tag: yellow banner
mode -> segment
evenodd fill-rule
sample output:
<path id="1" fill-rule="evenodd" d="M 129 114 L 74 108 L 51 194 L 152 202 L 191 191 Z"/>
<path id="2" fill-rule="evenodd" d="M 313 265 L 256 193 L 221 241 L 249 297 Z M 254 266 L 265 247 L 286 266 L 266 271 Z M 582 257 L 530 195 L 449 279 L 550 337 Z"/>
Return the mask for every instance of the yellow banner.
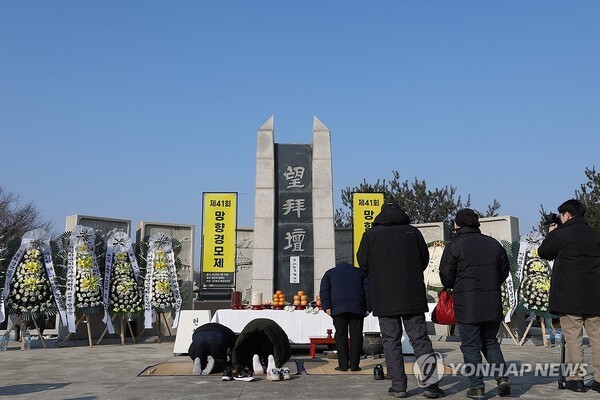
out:
<path id="1" fill-rule="evenodd" d="M 237 193 L 204 193 L 203 217 L 202 254 L 202 272 L 207 273 L 235 273 L 236 244 L 237 206 Z"/>
<path id="2" fill-rule="evenodd" d="M 360 242 L 365 231 L 371 228 L 374 220 L 380 211 L 384 201 L 384 193 L 353 193 L 352 197 L 353 225 L 353 251 L 354 265 L 358 267 L 358 262 L 356 256 Z"/>

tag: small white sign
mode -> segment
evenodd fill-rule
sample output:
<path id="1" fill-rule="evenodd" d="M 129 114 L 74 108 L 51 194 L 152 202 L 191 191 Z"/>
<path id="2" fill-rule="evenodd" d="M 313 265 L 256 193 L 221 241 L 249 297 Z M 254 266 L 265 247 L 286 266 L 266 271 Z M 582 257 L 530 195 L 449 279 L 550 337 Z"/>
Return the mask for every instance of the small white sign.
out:
<path id="1" fill-rule="evenodd" d="M 189 347 L 192 342 L 192 335 L 195 329 L 202 325 L 211 322 L 211 310 L 182 310 L 181 312 L 175 340 L 173 353 L 176 355 L 181 354 L 187 354 Z"/>
<path id="2" fill-rule="evenodd" d="M 290 283 L 300 283 L 300 257 L 298 256 L 291 256 L 290 259 Z"/>

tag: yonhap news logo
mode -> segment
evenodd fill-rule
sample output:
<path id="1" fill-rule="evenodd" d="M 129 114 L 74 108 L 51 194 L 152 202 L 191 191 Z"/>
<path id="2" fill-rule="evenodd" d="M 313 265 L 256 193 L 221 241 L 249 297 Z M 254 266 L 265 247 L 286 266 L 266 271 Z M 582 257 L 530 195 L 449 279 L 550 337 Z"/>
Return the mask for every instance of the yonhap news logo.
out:
<path id="1" fill-rule="evenodd" d="M 444 364 L 442 354 L 438 352 L 434 353 L 420 356 L 416 360 L 413 367 L 413 373 L 417 378 L 419 386 L 424 387 L 438 383 L 442 377 L 446 375 L 455 377 L 459 375 L 467 377 L 475 375 L 482 376 L 486 378 L 493 378 L 515 376 L 523 376 L 527 374 L 532 374 L 537 377 L 556 377 L 576 375 L 585 376 L 588 363 L 574 364 L 546 363 L 518 363 L 492 364 L 484 363 L 480 364 L 464 363 L 452 363 Z"/>

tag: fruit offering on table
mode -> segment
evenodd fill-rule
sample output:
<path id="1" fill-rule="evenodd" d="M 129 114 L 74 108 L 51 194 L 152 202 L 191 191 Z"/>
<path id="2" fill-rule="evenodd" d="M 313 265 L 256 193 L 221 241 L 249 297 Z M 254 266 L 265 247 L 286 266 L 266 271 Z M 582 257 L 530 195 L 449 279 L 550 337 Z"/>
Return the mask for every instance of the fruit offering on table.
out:
<path id="1" fill-rule="evenodd" d="M 304 294 L 304 291 L 298 291 L 297 295 L 293 295 L 294 301 L 293 303 L 296 308 L 304 308 L 308 305 L 309 301 L 308 300 L 308 296 Z"/>
<path id="2" fill-rule="evenodd" d="M 285 305 L 285 294 L 283 294 L 281 290 L 277 290 L 275 294 L 273 294 L 273 308 L 280 308 L 282 309 Z"/>

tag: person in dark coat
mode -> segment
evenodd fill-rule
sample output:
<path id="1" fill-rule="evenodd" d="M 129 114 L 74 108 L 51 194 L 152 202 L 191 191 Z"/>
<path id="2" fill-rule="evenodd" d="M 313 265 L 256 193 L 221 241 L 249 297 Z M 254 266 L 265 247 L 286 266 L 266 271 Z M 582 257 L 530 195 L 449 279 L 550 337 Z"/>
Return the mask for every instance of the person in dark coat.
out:
<path id="1" fill-rule="evenodd" d="M 267 372 L 271 369 L 269 366 L 269 356 L 273 356 L 274 367 L 281 368 L 291 357 L 291 348 L 288 337 L 284 330 L 273 320 L 265 318 L 256 318 L 248 323 L 238 336 L 232 351 L 232 362 L 234 371 L 238 371 L 246 369 L 255 370 L 254 355 L 258 356 L 259 365 L 267 366 Z"/>
<path id="2" fill-rule="evenodd" d="M 427 330 L 424 313 L 428 311 L 426 292 L 423 272 L 429 263 L 429 250 L 422 235 L 418 229 L 410 225 L 410 218 L 396 203 L 386 202 L 374 220 L 373 227 L 364 233 L 357 252 L 357 259 L 362 271 L 370 277 L 373 314 L 378 317 L 383 343 L 388 375 L 393 384 L 388 390 L 388 394 L 397 397 L 406 397 L 407 383 L 401 344 L 404 324 L 422 371 L 430 371 L 430 367 L 422 363 L 437 362 Z M 444 397 L 445 393 L 438 387 L 437 383 L 426 378 L 423 395 L 428 398 Z"/>
<path id="3" fill-rule="evenodd" d="M 592 362 L 594 369 L 594 380 L 591 387 L 600 393 L 600 233 L 588 225 L 585 218 L 586 208 L 584 204 L 572 198 L 558 207 L 559 216 L 562 223 L 548 234 L 538 249 L 538 256 L 549 261 L 554 259 L 549 296 L 549 312 L 559 315 L 561 328 L 564 335 L 569 360 L 571 364 L 583 363 L 582 331 L 584 326 L 592 348 Z M 581 370 L 568 378 L 566 388 L 579 392 L 585 391 L 583 380 L 586 371 Z"/>
<path id="4" fill-rule="evenodd" d="M 370 286 L 370 279 L 358 268 L 350 264 L 341 262 L 337 264 L 335 268 L 329 269 L 322 278 L 320 286 L 320 296 L 322 307 L 328 315 L 332 317 L 335 330 L 335 339 L 338 358 L 338 366 L 336 370 L 346 371 L 349 367 L 352 371 L 361 371 L 359 365 L 363 342 L 363 325 L 365 316 L 371 311 Z M 348 333 L 350 333 L 350 356 L 348 352 Z"/>
<path id="5" fill-rule="evenodd" d="M 227 351 L 233 349 L 236 339 L 236 335 L 230 328 L 218 323 L 206 323 L 195 329 L 192 335 L 192 342 L 188 350 L 188 354 L 195 364 L 195 374 L 199 374 L 197 370 L 199 369 L 204 376 L 215 372 L 223 372 L 228 363 L 227 358 Z"/>
<path id="6" fill-rule="evenodd" d="M 503 317 L 501 287 L 510 272 L 509 261 L 505 250 L 497 240 L 480 233 L 478 215 L 472 210 L 467 208 L 458 211 L 454 223 L 456 237 L 448 243 L 443 252 L 440 264 L 440 279 L 445 288 L 453 289 L 455 317 L 458 324 L 464 363 L 475 368 L 482 366 L 482 354 L 493 367 L 498 386 L 498 395 L 503 396 L 509 395 L 511 390 L 508 378 L 504 376 L 505 362 L 499 343 L 496 336 Z M 469 398 L 485 398 L 483 376 L 481 372 L 468 375 L 471 386 L 467 392 Z"/>

